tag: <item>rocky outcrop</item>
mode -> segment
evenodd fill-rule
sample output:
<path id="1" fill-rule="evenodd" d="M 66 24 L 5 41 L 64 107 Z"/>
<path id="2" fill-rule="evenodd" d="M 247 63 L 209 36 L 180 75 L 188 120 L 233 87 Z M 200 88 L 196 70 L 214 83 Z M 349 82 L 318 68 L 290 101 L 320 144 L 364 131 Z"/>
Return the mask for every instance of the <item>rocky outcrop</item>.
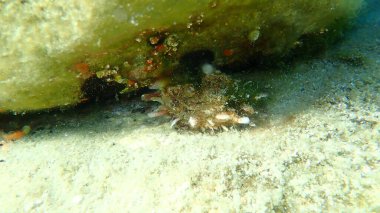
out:
<path id="1" fill-rule="evenodd" d="M 30 111 L 77 104 L 98 91 L 91 88 L 94 79 L 100 79 L 102 83 L 120 88 L 119 92 L 126 92 L 154 84 L 165 76 L 176 75 L 175 70 L 182 61 L 196 53 L 218 66 L 235 63 L 260 55 L 264 56 L 276 54 L 283 54 L 295 47 L 303 45 L 303 36 L 310 35 L 317 37 L 334 31 L 341 21 L 353 17 L 364 2 L 360 0 L 314 0 L 310 1 L 296 0 L 290 2 L 285 0 L 274 1 L 266 0 L 220 0 L 176 1 L 172 0 L 158 1 L 145 0 L 137 1 L 106 0 L 60 1 L 34 0 L 36 1 L 16 1 L 0 2 L 0 111 Z"/>

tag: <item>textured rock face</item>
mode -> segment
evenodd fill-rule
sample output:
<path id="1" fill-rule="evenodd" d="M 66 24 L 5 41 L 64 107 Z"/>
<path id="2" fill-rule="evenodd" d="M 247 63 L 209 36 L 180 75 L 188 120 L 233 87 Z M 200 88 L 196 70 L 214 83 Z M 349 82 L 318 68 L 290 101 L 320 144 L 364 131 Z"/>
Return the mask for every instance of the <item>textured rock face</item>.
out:
<path id="1" fill-rule="evenodd" d="M 106 0 L 58 1 L 37 0 L 33 1 L 18 1 L 0 2 L 0 71 L 0 111 L 29 111 L 76 104 L 87 95 L 83 91 L 83 85 L 91 79 L 97 78 L 107 83 L 114 83 L 124 88 L 124 92 L 155 83 L 157 79 L 174 72 L 184 55 L 206 50 L 211 54 L 215 65 L 235 63 L 258 54 L 262 55 L 281 54 L 298 45 L 302 45 L 299 39 L 302 35 L 321 34 L 332 31 L 337 20 L 343 20 L 354 16 L 363 3 L 361 0 L 296 0 L 291 2 L 284 0 L 273 1 L 269 0 L 222 0 L 176 1 L 172 0 L 158 1 L 144 0 L 136 1 Z"/>

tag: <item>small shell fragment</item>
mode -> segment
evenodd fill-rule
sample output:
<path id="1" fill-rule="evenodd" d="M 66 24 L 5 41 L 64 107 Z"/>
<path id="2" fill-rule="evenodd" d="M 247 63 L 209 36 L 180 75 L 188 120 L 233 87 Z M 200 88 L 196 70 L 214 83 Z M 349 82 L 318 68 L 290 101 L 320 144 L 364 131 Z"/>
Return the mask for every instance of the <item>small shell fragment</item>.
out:
<path id="1" fill-rule="evenodd" d="M 179 120 L 180 122 L 180 118 L 178 118 L 174 119 L 171 123 L 170 128 L 173 128 L 178 122 Z"/>
<path id="2" fill-rule="evenodd" d="M 225 113 L 220 113 L 222 114 L 218 114 L 214 117 L 218 120 L 223 121 L 227 121 L 231 119 L 231 116 Z"/>
<path id="3" fill-rule="evenodd" d="M 215 124 L 212 120 L 208 119 L 210 120 L 207 120 L 208 124 L 212 127 L 213 126 L 215 126 Z"/>
<path id="4" fill-rule="evenodd" d="M 195 128 L 198 122 L 198 120 L 196 118 L 192 117 L 190 117 L 188 121 L 188 122 L 192 128 Z"/>
<path id="5" fill-rule="evenodd" d="M 250 123 L 250 119 L 247 117 L 241 117 L 237 119 L 237 123 L 242 124 L 249 124 Z"/>
<path id="6" fill-rule="evenodd" d="M 201 66 L 202 72 L 206 75 L 210 75 L 215 72 L 215 67 L 212 65 L 208 63 L 206 63 Z"/>
<path id="7" fill-rule="evenodd" d="M 227 132 L 228 131 L 230 130 L 225 126 L 223 125 L 221 126 L 223 130 Z"/>

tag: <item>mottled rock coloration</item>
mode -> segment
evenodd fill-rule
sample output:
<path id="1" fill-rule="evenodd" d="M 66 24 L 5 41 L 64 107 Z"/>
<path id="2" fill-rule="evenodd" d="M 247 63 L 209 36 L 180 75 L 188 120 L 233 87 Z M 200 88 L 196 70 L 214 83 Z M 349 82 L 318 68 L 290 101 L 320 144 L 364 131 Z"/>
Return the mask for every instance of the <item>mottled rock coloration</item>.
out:
<path id="1" fill-rule="evenodd" d="M 217 66 L 235 63 L 260 55 L 284 54 L 294 47 L 303 45 L 301 38 L 306 35 L 319 36 L 331 32 L 345 20 L 352 18 L 363 4 L 363 0 L 296 0 L 292 1 L 282 0 L 273 1 L 269 0 L 187 0 L 183 1 L 165 0 L 160 1 L 144 0 L 135 1 L 107 0 L 58 1 L 37 0 L 33 1 L 0 1 L 0 111 L 27 111 L 74 105 L 97 92 L 91 88 L 94 79 L 99 79 L 106 84 L 112 84 L 124 92 L 155 84 L 158 80 L 170 75 L 174 77 L 176 68 L 187 55 L 201 51 L 210 54 L 209 58 Z"/>

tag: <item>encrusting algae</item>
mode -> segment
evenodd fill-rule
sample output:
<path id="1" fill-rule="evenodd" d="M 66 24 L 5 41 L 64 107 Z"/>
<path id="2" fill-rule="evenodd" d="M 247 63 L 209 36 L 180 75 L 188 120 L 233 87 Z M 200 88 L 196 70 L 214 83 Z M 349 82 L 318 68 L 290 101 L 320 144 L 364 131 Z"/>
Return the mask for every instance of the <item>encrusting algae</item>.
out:
<path id="1" fill-rule="evenodd" d="M 290 1 L 251 0 L 245 1 L 217 0 L 186 1 L 179 3 L 175 1 L 131 1 L 112 0 L 49 2 L 42 0 L 36 1 L 13 1 L 1 3 L 0 18 L 1 26 L 0 45 L 4 48 L 0 49 L 0 110 L 18 112 L 40 110 L 75 105 L 95 97 L 126 93 L 148 87 L 159 89 L 159 98 L 162 103 L 161 112 L 173 116 L 176 125 L 204 129 L 224 129 L 228 126 L 251 123 L 249 117 L 253 114 L 252 104 L 246 101 L 232 100 L 236 96 L 229 94 L 233 80 L 225 74 L 212 69 L 212 73 L 205 73 L 199 82 L 187 81 L 194 78 L 191 74 L 183 75 L 178 72 L 185 63 L 195 59 L 197 65 L 211 63 L 216 67 L 240 65 L 267 57 L 281 58 L 292 50 L 313 47 L 313 38 L 317 38 L 319 45 L 321 40 L 330 40 L 340 35 L 341 30 L 362 6 L 363 0 L 348 0 Z M 181 83 L 175 84 L 181 76 Z"/>

